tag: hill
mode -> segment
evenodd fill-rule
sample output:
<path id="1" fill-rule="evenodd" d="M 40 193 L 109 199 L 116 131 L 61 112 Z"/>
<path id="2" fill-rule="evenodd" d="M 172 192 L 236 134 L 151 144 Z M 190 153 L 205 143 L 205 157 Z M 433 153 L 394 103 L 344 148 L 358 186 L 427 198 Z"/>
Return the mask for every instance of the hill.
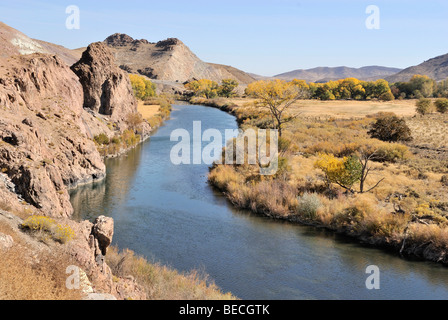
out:
<path id="1" fill-rule="evenodd" d="M 325 82 L 352 77 L 362 80 L 368 81 L 380 79 L 393 75 L 401 71 L 401 69 L 378 66 L 368 66 L 360 68 L 351 68 L 343 66 L 341 67 L 321 67 L 310 69 L 301 69 L 276 75 L 275 78 L 286 80 L 300 79 L 305 80 L 308 82 Z"/>
<path id="2" fill-rule="evenodd" d="M 170 38 L 156 43 L 150 42 L 144 39 L 140 40 L 136 40 L 125 34 L 121 34 L 117 33 L 108 37 L 104 42 L 112 51 L 115 56 L 117 64 L 123 69 L 130 73 L 136 73 L 149 77 L 147 78 L 163 81 L 171 81 L 182 83 L 194 79 L 201 79 L 205 78 L 220 82 L 222 79 L 229 78 L 235 79 L 242 84 L 246 84 L 255 80 L 252 77 L 240 70 L 229 66 L 219 65 L 205 62 L 200 59 L 180 40 L 175 38 Z"/>
<path id="3" fill-rule="evenodd" d="M 448 78 L 448 53 L 431 59 L 424 62 L 418 65 L 407 68 L 396 74 L 391 76 L 386 79 L 390 82 L 399 82 L 409 81 L 413 75 L 419 74 L 421 75 L 425 75 L 437 81 L 444 80 Z"/>

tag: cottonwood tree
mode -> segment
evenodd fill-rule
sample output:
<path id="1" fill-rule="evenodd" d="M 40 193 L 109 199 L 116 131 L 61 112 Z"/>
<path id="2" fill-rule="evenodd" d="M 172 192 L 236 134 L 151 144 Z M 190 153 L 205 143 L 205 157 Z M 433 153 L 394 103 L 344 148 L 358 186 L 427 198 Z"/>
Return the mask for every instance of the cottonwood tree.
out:
<path id="1" fill-rule="evenodd" d="M 319 158 L 315 163 L 315 167 L 322 170 L 324 172 L 326 181 L 328 188 L 333 183 L 338 185 L 350 193 L 369 193 L 378 187 L 385 179 L 383 178 L 369 188 L 366 188 L 366 181 L 370 176 L 374 168 L 371 163 L 375 161 L 383 159 L 381 155 L 378 151 L 369 151 L 368 148 L 359 150 L 357 154 L 349 157 L 338 158 L 331 154 L 319 154 Z M 359 183 L 359 190 L 355 190 L 354 186 Z"/>
<path id="2" fill-rule="evenodd" d="M 256 106 L 259 107 L 268 109 L 275 120 L 277 129 L 281 138 L 282 134 L 282 129 L 284 124 L 294 119 L 286 116 L 286 110 L 292 106 L 297 100 L 307 98 L 309 90 L 301 86 L 297 86 L 292 82 L 288 82 L 280 80 L 266 81 L 261 80 L 248 85 L 246 90 L 246 94 L 251 97 L 257 99 Z"/>

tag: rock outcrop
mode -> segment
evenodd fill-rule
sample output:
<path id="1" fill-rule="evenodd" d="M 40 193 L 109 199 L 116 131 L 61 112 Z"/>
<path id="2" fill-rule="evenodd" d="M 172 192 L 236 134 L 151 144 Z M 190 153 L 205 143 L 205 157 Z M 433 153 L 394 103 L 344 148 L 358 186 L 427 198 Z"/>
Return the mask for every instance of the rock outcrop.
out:
<path id="1" fill-rule="evenodd" d="M 83 108 L 108 117 L 110 121 L 116 123 L 121 131 L 125 130 L 128 126 L 126 122 L 127 117 L 131 114 L 137 113 L 137 102 L 133 94 L 132 88 L 128 74 L 115 64 L 115 59 L 109 48 L 102 43 L 97 42 L 90 45 L 83 54 L 81 59 L 71 67 L 74 73 L 78 76 L 83 88 L 84 96 Z M 143 123 L 139 131 L 144 136 L 148 135 L 151 129 L 147 123 Z"/>
<path id="2" fill-rule="evenodd" d="M 143 289 L 131 278 L 115 278 L 111 270 L 107 264 L 106 255 L 107 249 L 110 245 L 112 241 L 114 230 L 114 219 L 103 216 L 99 216 L 94 223 L 86 221 L 80 223 L 68 222 L 75 231 L 78 236 L 75 240 L 68 244 L 68 251 L 85 273 L 97 293 L 102 293 L 111 294 L 119 299 L 126 299 L 130 298 L 138 300 L 143 300 L 147 297 Z M 98 299 L 102 300 L 106 298 L 95 294 L 89 295 L 88 299 Z"/>
<path id="3" fill-rule="evenodd" d="M 234 68 L 206 63 L 199 58 L 180 40 L 176 38 L 170 38 L 156 43 L 152 43 L 146 40 L 135 40 L 131 37 L 125 34 L 121 34 L 117 33 L 105 39 L 104 44 L 109 47 L 115 56 L 116 64 L 130 73 L 141 74 L 146 76 L 154 80 L 165 81 L 165 86 L 169 86 L 169 82 L 183 83 L 192 79 L 208 79 L 221 82 L 221 80 L 231 78 L 236 80 L 241 84 L 247 84 L 256 80 L 249 75 Z"/>
<path id="4" fill-rule="evenodd" d="M 42 210 L 44 214 L 54 216 L 70 216 L 72 211 L 67 188 L 103 178 L 105 174 L 105 165 L 92 140 L 87 137 L 88 130 L 83 121 L 83 94 L 82 87 L 76 76 L 63 61 L 56 56 L 41 54 L 34 54 L 23 56 L 14 56 L 8 59 L 7 67 L 0 68 L 0 169 L 8 175 L 15 187 L 15 191 L 21 195 L 25 201 Z"/>

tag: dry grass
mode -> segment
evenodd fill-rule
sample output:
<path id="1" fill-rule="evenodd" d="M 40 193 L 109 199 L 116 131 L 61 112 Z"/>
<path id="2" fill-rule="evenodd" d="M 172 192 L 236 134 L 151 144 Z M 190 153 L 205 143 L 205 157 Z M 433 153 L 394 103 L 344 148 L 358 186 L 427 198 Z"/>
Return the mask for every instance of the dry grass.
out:
<path id="1" fill-rule="evenodd" d="M 145 102 L 139 100 L 138 103 L 138 112 L 142 115 L 143 119 L 145 119 L 147 120 L 154 116 L 158 114 L 160 109 L 160 105 L 155 105 L 157 104 L 151 105 L 145 105 Z"/>
<path id="2" fill-rule="evenodd" d="M 414 140 L 412 144 L 415 146 L 419 146 L 424 147 L 435 149 L 442 149 L 448 151 L 448 114 L 433 114 L 435 115 L 421 116 L 412 118 L 407 120 L 407 122 L 412 132 Z"/>
<path id="3" fill-rule="evenodd" d="M 415 100 L 397 100 L 388 102 L 372 101 L 331 101 L 309 100 L 300 100 L 293 105 L 289 111 L 293 114 L 299 113 L 303 116 L 308 117 L 319 117 L 323 119 L 325 118 L 332 117 L 342 119 L 363 117 L 381 112 L 393 112 L 400 116 L 411 116 L 415 115 Z M 240 98 L 233 99 L 229 99 L 229 101 L 241 107 L 246 104 L 254 102 L 254 99 Z"/>
<path id="4" fill-rule="evenodd" d="M 47 253 L 42 253 L 37 257 L 29 257 L 24 248 L 17 245 L 5 252 L 1 252 L 2 259 L 0 271 L 0 300 L 81 300 L 81 294 L 79 290 L 70 290 L 66 288 L 66 279 L 65 266 L 72 265 L 69 261 L 63 254 L 56 256 L 50 255 Z"/>
<path id="5" fill-rule="evenodd" d="M 131 275 L 135 278 L 138 283 L 145 288 L 148 299 L 153 300 L 235 300 L 236 298 L 229 293 L 222 293 L 220 289 L 204 275 L 196 271 L 193 271 L 187 274 L 183 274 L 160 264 L 150 263 L 142 257 L 137 255 L 132 250 L 125 250 L 121 252 L 115 247 L 110 247 L 108 251 L 107 261 L 114 275 L 124 277 Z"/>
<path id="6" fill-rule="evenodd" d="M 358 101 L 300 101 L 291 109 L 291 113 L 301 112 L 299 118 L 285 125 L 283 137 L 292 143 L 285 157 L 288 163 L 289 172 L 280 179 L 254 179 L 252 171 L 243 166 L 216 166 L 211 172 L 209 178 L 212 184 L 221 189 L 236 206 L 250 209 L 261 214 L 319 225 L 355 236 L 371 239 L 373 243 L 387 244 L 397 247 L 408 237 L 408 245 L 423 245 L 430 243 L 437 248 L 442 248 L 448 244 L 448 193 L 441 177 L 448 172 L 448 155 L 447 149 L 448 120 L 447 115 L 435 114 L 422 117 L 415 116 L 415 101 L 409 100 L 386 102 Z M 351 194 L 335 184 L 328 186 L 321 171 L 314 166 L 319 153 L 329 153 L 341 158 L 355 153 L 361 148 L 379 151 L 383 157 L 381 162 L 372 162 L 372 170 L 366 182 L 367 189 L 384 179 L 377 188 L 367 194 Z M 368 132 L 373 119 L 372 115 L 381 112 L 392 112 L 405 117 L 413 133 L 414 141 L 407 145 L 383 142 L 369 137 Z M 251 107 L 251 99 L 231 99 L 231 103 L 238 105 L 235 112 L 243 128 L 268 124 L 265 114 Z"/>

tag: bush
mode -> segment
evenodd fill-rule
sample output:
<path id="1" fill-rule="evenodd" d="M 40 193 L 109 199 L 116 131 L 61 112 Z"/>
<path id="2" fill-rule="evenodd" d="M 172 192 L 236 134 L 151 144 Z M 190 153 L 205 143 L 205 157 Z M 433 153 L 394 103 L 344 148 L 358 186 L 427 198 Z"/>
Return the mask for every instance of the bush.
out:
<path id="1" fill-rule="evenodd" d="M 418 114 L 425 115 L 431 112 L 432 107 L 432 103 L 431 99 L 426 98 L 422 98 L 418 100 L 416 104 L 416 111 Z"/>
<path id="2" fill-rule="evenodd" d="M 341 159 L 337 158 L 331 154 L 319 154 L 319 158 L 315 163 L 315 167 L 322 170 L 324 172 L 326 181 L 329 187 L 333 182 L 340 186 L 349 191 L 352 191 L 352 188 L 355 183 L 360 181 L 362 177 L 362 166 L 360 160 L 355 156 L 345 157 Z"/>
<path id="3" fill-rule="evenodd" d="M 389 142 L 408 141 L 412 141 L 412 136 L 410 128 L 407 125 L 405 120 L 395 115 L 385 114 L 387 115 L 380 115 L 379 117 L 373 125 L 371 129 L 368 133 L 371 137 L 384 141 Z"/>
<path id="4" fill-rule="evenodd" d="M 394 94 L 393 96 L 392 92 L 388 91 L 388 92 L 382 94 L 379 98 L 379 100 L 384 101 L 391 101 L 395 99 Z"/>
<path id="5" fill-rule="evenodd" d="M 443 113 L 447 113 L 448 111 L 448 99 L 444 98 L 443 99 L 439 99 L 435 101 L 435 105 L 438 112 Z"/>
<path id="6" fill-rule="evenodd" d="M 313 220 L 316 219 L 316 215 L 317 211 L 321 206 L 322 208 L 322 203 L 318 196 L 316 194 L 306 193 L 304 195 L 298 198 L 298 207 L 297 211 L 299 215 L 307 219 Z"/>
<path id="7" fill-rule="evenodd" d="M 105 133 L 102 133 L 94 137 L 94 140 L 97 144 L 102 145 L 106 145 L 110 143 L 110 141 L 108 137 Z"/>
<path id="8" fill-rule="evenodd" d="M 378 154 L 378 158 L 382 160 L 380 161 L 391 162 L 395 162 L 399 160 L 404 160 L 409 158 L 411 154 L 408 147 L 404 145 L 396 143 L 391 143 L 387 144 L 385 143 L 379 147 L 377 152 Z"/>
<path id="9" fill-rule="evenodd" d="M 68 226 L 57 224 L 54 219 L 42 216 L 31 216 L 24 221 L 21 226 L 24 229 L 28 229 L 34 232 L 39 232 L 41 235 L 46 234 L 50 235 L 53 239 L 62 243 L 66 243 L 73 239 L 75 235 L 74 231 Z"/>
<path id="10" fill-rule="evenodd" d="M 126 118 L 126 122 L 129 127 L 134 130 L 144 121 L 142 115 L 139 113 L 129 113 Z"/>

